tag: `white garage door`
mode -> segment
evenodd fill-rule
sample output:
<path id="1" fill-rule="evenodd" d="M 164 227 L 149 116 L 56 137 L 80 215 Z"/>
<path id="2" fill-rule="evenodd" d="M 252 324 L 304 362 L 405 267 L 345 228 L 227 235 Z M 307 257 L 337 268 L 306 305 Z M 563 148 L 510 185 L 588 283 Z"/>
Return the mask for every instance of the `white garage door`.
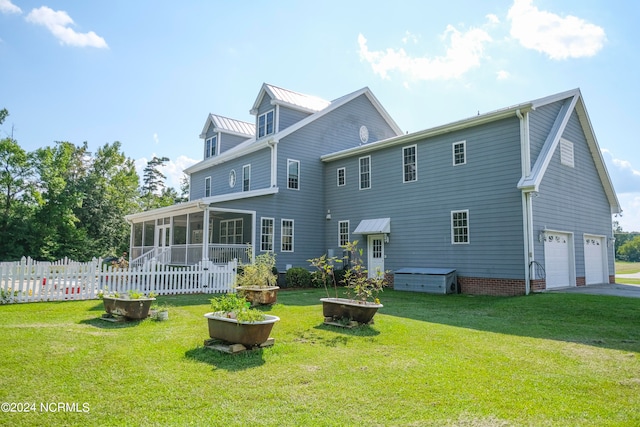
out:
<path id="1" fill-rule="evenodd" d="M 571 281 L 571 239 L 569 234 L 556 232 L 551 232 L 547 231 L 545 234 L 544 251 L 546 278 L 546 288 L 548 289 L 571 286 L 575 285 Z"/>
<path id="2" fill-rule="evenodd" d="M 605 263 L 605 242 L 603 236 L 596 236 L 584 235 L 585 277 L 586 285 L 595 284 L 608 283 L 608 274 L 605 274 L 606 270 Z"/>

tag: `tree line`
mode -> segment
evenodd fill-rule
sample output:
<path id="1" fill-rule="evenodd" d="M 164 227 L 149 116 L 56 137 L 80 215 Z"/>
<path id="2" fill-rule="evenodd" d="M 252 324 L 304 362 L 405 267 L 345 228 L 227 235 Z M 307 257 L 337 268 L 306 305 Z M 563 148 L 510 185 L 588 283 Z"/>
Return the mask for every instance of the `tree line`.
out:
<path id="1" fill-rule="evenodd" d="M 165 186 L 165 177 L 159 169 L 170 160 L 165 157 L 154 157 L 144 169 L 142 185 L 133 160 L 122 152 L 120 142 L 106 143 L 94 153 L 89 152 L 87 144 L 77 145 L 64 141 L 29 152 L 25 151 L 11 135 L 0 140 L 0 261 L 16 260 L 24 256 L 51 261 L 67 257 L 80 261 L 102 256 L 117 255 L 128 250 L 130 229 L 124 218 L 127 214 L 170 205 L 186 199 L 188 184 L 184 177 L 180 195 L 175 189 Z M 9 114 L 5 108 L 0 113 L 0 126 Z"/>

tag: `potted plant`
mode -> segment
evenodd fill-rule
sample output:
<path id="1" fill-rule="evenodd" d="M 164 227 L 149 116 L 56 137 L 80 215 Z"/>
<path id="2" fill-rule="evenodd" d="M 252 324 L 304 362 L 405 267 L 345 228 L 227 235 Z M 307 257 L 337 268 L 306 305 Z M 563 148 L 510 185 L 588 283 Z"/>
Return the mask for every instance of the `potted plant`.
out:
<path id="1" fill-rule="evenodd" d="M 241 296 L 235 293 L 230 293 L 211 299 L 212 312 L 203 315 L 208 319 L 209 337 L 235 344 L 241 344 L 247 347 L 253 347 L 266 342 L 275 323 L 280 320 L 277 316 L 265 314 L 258 310 L 250 307 L 250 303 Z"/>
<path id="2" fill-rule="evenodd" d="M 155 320 L 160 321 L 164 321 L 168 320 L 169 316 L 168 315 L 168 311 L 169 305 L 165 302 L 161 304 L 155 304 L 151 306 L 151 317 Z"/>
<path id="3" fill-rule="evenodd" d="M 318 280 L 322 281 L 327 292 L 327 297 L 322 299 L 325 322 L 331 322 L 347 320 L 363 324 L 370 323 L 378 309 L 383 307 L 378 298 L 378 294 L 388 284 L 384 272 L 378 270 L 371 278 L 362 260 L 362 249 L 357 248 L 358 241 L 348 242 L 344 247 L 348 255 L 344 262 L 350 264 L 345 267 L 344 277 L 340 282 L 345 286 L 348 298 L 338 298 L 337 283 L 334 267 L 334 263 L 340 263 L 344 261 L 333 257 L 323 256 L 309 260 L 318 271 Z M 329 285 L 333 285 L 335 292 L 335 297 L 329 296 Z"/>
<path id="4" fill-rule="evenodd" d="M 155 295 L 151 293 L 147 295 L 139 291 L 130 290 L 126 293 L 122 294 L 115 292 L 101 291 L 98 295 L 103 301 L 105 310 L 107 314 L 112 316 L 117 315 L 133 320 L 138 320 L 143 319 L 149 316 L 149 312 L 151 305 L 155 299 Z"/>
<path id="5" fill-rule="evenodd" d="M 279 288 L 277 285 L 277 277 L 274 272 L 275 266 L 275 253 L 267 252 L 255 257 L 254 263 L 241 265 L 237 274 L 235 284 L 237 290 L 252 306 L 261 305 L 270 305 L 275 303 L 277 299 L 277 292 Z M 251 250 L 249 247 L 248 251 L 251 256 Z"/>

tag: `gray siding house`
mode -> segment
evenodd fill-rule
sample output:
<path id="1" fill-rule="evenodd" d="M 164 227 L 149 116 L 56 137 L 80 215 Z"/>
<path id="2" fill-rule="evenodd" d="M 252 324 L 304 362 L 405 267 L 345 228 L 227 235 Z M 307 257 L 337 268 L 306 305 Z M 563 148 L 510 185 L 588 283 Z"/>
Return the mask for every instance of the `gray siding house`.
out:
<path id="1" fill-rule="evenodd" d="M 425 268 L 456 271 L 460 291 L 471 294 L 518 295 L 545 289 L 613 282 L 615 274 L 611 215 L 621 211 L 580 93 L 577 89 L 410 134 L 403 133 L 367 87 L 330 102 L 264 83 L 250 111 L 255 118 L 254 124 L 209 114 L 200 137 L 204 140 L 204 160 L 187 169 L 191 192 L 189 202 L 128 216 L 132 226 L 131 255 L 133 264 L 153 257 L 173 264 L 188 264 L 203 260 L 226 263 L 231 257 L 247 261 L 247 245 L 255 255 L 269 250 L 277 254 L 278 271 L 310 265 L 307 260 L 325 253 L 342 257 L 342 246 L 348 241 L 359 240 L 370 272 Z"/>

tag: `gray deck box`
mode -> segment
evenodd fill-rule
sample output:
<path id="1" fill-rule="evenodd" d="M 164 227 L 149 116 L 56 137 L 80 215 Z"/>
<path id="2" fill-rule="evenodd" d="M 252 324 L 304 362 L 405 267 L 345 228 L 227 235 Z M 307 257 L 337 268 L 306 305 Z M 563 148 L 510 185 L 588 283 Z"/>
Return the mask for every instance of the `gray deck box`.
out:
<path id="1" fill-rule="evenodd" d="M 402 268 L 395 271 L 394 284 L 394 290 L 434 293 L 442 294 L 457 293 L 457 277 L 455 269 L 447 268 Z"/>

